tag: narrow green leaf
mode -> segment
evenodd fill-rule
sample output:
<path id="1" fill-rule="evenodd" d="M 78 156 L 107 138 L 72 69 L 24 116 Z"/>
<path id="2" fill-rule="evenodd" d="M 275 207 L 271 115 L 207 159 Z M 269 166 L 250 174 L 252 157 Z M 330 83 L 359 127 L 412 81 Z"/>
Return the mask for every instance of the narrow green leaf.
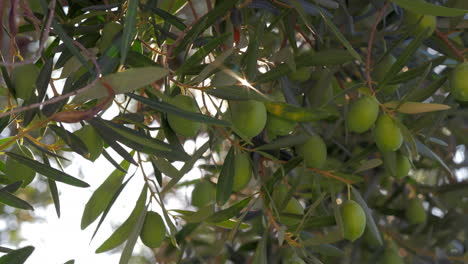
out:
<path id="1" fill-rule="evenodd" d="M 145 207 L 146 200 L 147 196 L 147 186 L 145 185 L 142 190 L 134 208 L 130 215 L 120 227 L 116 229 L 112 235 L 96 250 L 96 253 L 100 253 L 108 251 L 118 246 L 124 242 L 130 235 L 134 227 L 137 223 L 140 216 Z"/>
<path id="2" fill-rule="evenodd" d="M 186 111 L 179 108 L 170 104 L 160 101 L 154 100 L 136 95 L 130 93 L 128 96 L 158 111 L 162 112 L 176 115 L 195 121 L 214 125 L 223 126 L 230 126 L 230 123 L 224 120 L 220 120 L 212 117 L 197 113 Z"/>
<path id="3" fill-rule="evenodd" d="M 121 187 L 125 174 L 121 171 L 116 169 L 112 172 L 102 184 L 96 189 L 87 202 L 84 209 L 81 220 L 81 228 L 82 230 L 86 228 L 97 219 L 106 208 L 109 204 L 117 190 Z M 124 159 L 119 165 L 126 170 L 128 170 L 130 163 Z"/>
<path id="4" fill-rule="evenodd" d="M 106 209 L 104 210 L 102 215 L 96 228 L 93 234 L 91 239 L 93 239 L 97 233 L 99 229 L 106 217 L 112 206 L 116 200 L 119 196 L 122 191 L 128 183 L 132 178 L 134 176 L 131 176 L 122 184 L 120 186 L 114 194 L 111 200 L 107 205 Z"/>
<path id="5" fill-rule="evenodd" d="M 234 178 L 234 147 L 231 147 L 224 161 L 223 167 L 219 176 L 216 188 L 216 200 L 218 204 L 222 205 L 226 203 L 230 196 L 232 191 Z"/>
<path id="6" fill-rule="evenodd" d="M 104 124 L 105 124 L 113 130 L 122 136 L 128 138 L 128 139 L 145 146 L 159 150 L 165 151 L 169 151 L 173 148 L 171 146 L 163 142 L 153 138 L 143 133 L 134 130 L 122 125 L 108 121 L 102 120 Z"/>
<path id="7" fill-rule="evenodd" d="M 58 23 L 56 19 L 52 19 L 52 26 L 54 30 L 54 32 L 58 35 L 60 39 L 71 53 L 72 54 L 78 58 L 79 60 L 90 73 L 94 73 L 94 70 L 93 70 L 88 62 L 88 59 L 83 56 L 83 55 L 73 42 L 74 40 L 69 36 L 68 35 L 62 26 Z"/>
<path id="8" fill-rule="evenodd" d="M 260 146 L 255 149 L 257 150 L 271 150 L 290 147 L 303 144 L 304 143 L 310 138 L 310 136 L 306 134 L 301 134 L 297 135 L 290 135 L 278 138 L 277 138 L 270 143 L 265 144 Z"/>
<path id="9" fill-rule="evenodd" d="M 411 102 L 407 102 L 401 103 L 397 101 L 393 101 L 384 103 L 386 107 L 394 109 L 399 112 L 407 114 L 417 114 L 429 112 L 446 110 L 450 109 L 450 106 L 442 104 L 432 103 Z"/>
<path id="10" fill-rule="evenodd" d="M 48 179 L 48 184 L 54 204 L 54 205 L 58 218 L 60 218 L 60 213 L 61 215 L 60 208 L 60 202 L 57 185 L 55 181 L 51 179 Z"/>
<path id="11" fill-rule="evenodd" d="M 137 220 L 133 228 L 132 232 L 130 234 L 126 244 L 123 250 L 121 257 L 119 261 L 119 264 L 128 264 L 129 261 L 132 255 L 133 250 L 138 238 L 144 223 L 145 217 L 147 213 L 147 207 L 145 207 L 138 216 Z"/>
<path id="12" fill-rule="evenodd" d="M 363 61 L 361 57 L 360 56 L 349 42 L 343 35 L 331 20 L 323 13 L 321 8 L 319 8 L 320 15 L 325 22 L 326 24 L 331 30 L 335 36 L 345 47 L 352 56 L 357 60 L 362 63 Z"/>
<path id="13" fill-rule="evenodd" d="M 31 255 L 35 248 L 32 246 L 29 246 L 15 250 L 12 251 L 5 255 L 1 257 L 0 258 L 0 264 L 23 264 L 28 258 Z"/>
<path id="14" fill-rule="evenodd" d="M 224 221 L 225 221 L 237 215 L 241 210 L 245 208 L 250 201 L 252 197 L 248 197 L 240 201 L 228 208 L 219 211 L 215 213 L 206 219 L 206 221 L 214 223 L 218 223 Z"/>
<path id="15" fill-rule="evenodd" d="M 102 153 L 105 158 L 117 169 L 125 173 L 127 173 L 127 171 L 122 168 L 113 158 L 105 149 L 103 149 L 103 153 Z"/>
<path id="16" fill-rule="evenodd" d="M 15 160 L 29 167 L 38 173 L 39 173 L 48 178 L 74 186 L 79 187 L 89 187 L 89 184 L 74 177 L 73 177 L 66 173 L 51 167 L 50 167 L 32 159 L 10 152 L 6 152 L 6 155 Z"/>
<path id="17" fill-rule="evenodd" d="M 377 226 L 372 215 L 372 211 L 371 210 L 367 205 L 367 204 L 360 194 L 358 190 L 351 186 L 351 189 L 355 200 L 363 209 L 365 213 L 366 217 L 366 224 L 369 229 L 368 229 L 371 233 L 374 238 L 378 241 L 380 245 L 383 245 L 383 241 Z"/>
<path id="18" fill-rule="evenodd" d="M 400 56 L 398 58 L 395 63 L 391 66 L 384 78 L 382 82 L 379 84 L 382 88 L 384 86 L 392 80 L 396 74 L 400 72 L 400 71 L 405 65 L 411 57 L 417 50 L 425 39 L 426 38 L 428 29 L 426 29 L 418 34 L 410 43 Z"/>
<path id="19" fill-rule="evenodd" d="M 442 76 L 444 77 L 439 78 L 436 80 L 430 85 L 426 87 L 419 89 L 415 90 L 410 94 L 409 94 L 407 99 L 410 101 L 417 101 L 417 102 L 426 100 L 427 99 L 433 95 L 438 89 L 442 87 L 447 80 L 449 78 L 446 76 Z"/>
<path id="20" fill-rule="evenodd" d="M 268 97 L 261 94 L 249 88 L 243 86 L 237 85 L 230 86 L 218 86 L 211 89 L 207 89 L 205 92 L 221 99 L 232 100 L 251 100 L 262 101 L 267 102 L 272 100 Z"/>
<path id="21" fill-rule="evenodd" d="M 163 194 L 164 194 L 169 191 L 173 187 L 181 180 L 184 175 L 192 169 L 196 161 L 198 161 L 203 154 L 208 150 L 210 146 L 210 142 L 208 141 L 203 145 L 192 155 L 191 159 L 187 161 L 174 177 L 168 182 L 161 192 Z"/>
<path id="22" fill-rule="evenodd" d="M 182 74 L 189 70 L 196 65 L 201 62 L 203 58 L 204 58 L 221 45 L 230 35 L 230 33 L 229 32 L 213 39 L 206 44 L 201 47 L 191 56 L 182 64 L 182 66 L 177 69 L 176 74 Z"/>
<path id="23" fill-rule="evenodd" d="M 228 1 L 223 1 L 216 5 L 213 9 L 198 20 L 192 27 L 189 31 L 187 31 L 184 37 L 172 51 L 172 56 L 177 56 L 181 52 L 186 49 L 187 46 L 191 43 L 204 31 L 209 27 L 213 25 L 217 19 L 225 15 L 230 9 L 234 7 L 239 0 L 232 0 Z"/>
<path id="24" fill-rule="evenodd" d="M 439 5 L 428 3 L 424 1 L 400 0 L 391 0 L 392 2 L 405 9 L 407 9 L 418 14 L 437 16 L 444 16 L 448 17 L 457 16 L 462 16 L 468 13 L 468 10 L 464 9 L 455 8 L 451 8 Z"/>
<path id="25" fill-rule="evenodd" d="M 183 31 L 186 29 L 186 25 L 176 16 L 175 16 L 170 13 L 165 11 L 165 10 L 149 5 L 148 5 L 144 7 L 148 7 L 151 11 L 152 12 L 158 16 L 164 19 L 164 22 L 168 22 L 169 23 L 178 29 L 182 31 Z"/>
<path id="26" fill-rule="evenodd" d="M 122 43 L 120 51 L 121 56 L 120 60 L 120 64 L 124 64 L 130 47 L 133 40 L 136 28 L 137 12 L 139 0 L 128 0 L 127 11 L 125 17 L 125 19 L 122 39 Z"/>
<path id="27" fill-rule="evenodd" d="M 0 203 L 2 203 L 16 208 L 28 210 L 34 210 L 32 206 L 28 203 L 25 201 L 6 191 L 0 191 Z"/>
<path id="28" fill-rule="evenodd" d="M 131 68 L 124 71 L 105 75 L 103 78 L 105 82 L 111 86 L 116 94 L 128 93 L 148 85 L 166 76 L 170 72 L 166 69 L 154 66 L 152 67 Z M 107 88 L 99 81 L 95 86 L 76 96 L 73 101 L 77 103 L 81 103 L 89 100 L 102 98 L 108 96 Z"/>
<path id="29" fill-rule="evenodd" d="M 47 127 L 51 128 L 54 133 L 59 137 L 75 152 L 85 157 L 89 156 L 89 152 L 87 147 L 83 141 L 77 136 L 75 134 L 71 133 L 63 128 L 55 125 L 50 125 Z"/>
<path id="30" fill-rule="evenodd" d="M 368 170 L 378 167 L 383 164 L 383 161 L 380 159 L 369 159 L 371 160 L 367 160 L 357 168 L 354 172 L 355 173 L 357 173 Z"/>
<path id="31" fill-rule="evenodd" d="M 437 162 L 445 169 L 447 173 L 453 177 L 453 174 L 451 170 L 443 160 L 435 153 L 428 147 L 417 139 L 415 139 L 415 142 L 418 153 L 419 153 L 423 156 L 433 160 Z"/>

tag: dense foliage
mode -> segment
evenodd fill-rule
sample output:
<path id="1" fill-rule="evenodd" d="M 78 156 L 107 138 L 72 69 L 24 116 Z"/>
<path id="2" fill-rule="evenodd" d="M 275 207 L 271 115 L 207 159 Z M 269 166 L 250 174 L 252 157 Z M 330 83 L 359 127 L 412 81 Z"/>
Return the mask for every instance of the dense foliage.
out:
<path id="1" fill-rule="evenodd" d="M 13 0 L 0 2 L 1 83 L 0 196 L 2 218 L 13 212 L 32 210 L 33 199 L 52 200 L 60 217 L 60 188 L 62 184 L 85 188 L 90 186 L 85 180 L 71 175 L 64 169 L 72 152 L 91 161 L 106 158 L 115 171 L 104 178 L 82 210 L 81 229 L 99 221 L 95 233 L 110 220 L 105 218 L 114 204 L 127 200 L 121 194 L 128 182 L 143 179 L 139 197 L 128 217 L 95 251 L 101 254 L 124 244 L 120 264 L 129 262 L 136 242 L 152 248 L 155 262 L 164 263 L 468 263 L 467 216 L 468 205 L 466 152 L 468 121 L 468 65 L 465 61 L 468 41 L 468 1 L 464 0 L 205 0 L 104 0 Z M 164 197 L 186 186 L 192 186 L 191 203 L 185 210 L 174 210 Z M 32 246 L 16 249 L 0 247 L 0 263 L 23 263 L 34 250 Z M 202 179 L 183 179 L 194 168 L 202 170 Z M 190 153 L 185 142 L 196 142 L 196 151 Z M 50 187 L 40 192 L 35 189 L 39 181 Z M 113 107 L 119 113 L 109 118 L 103 118 Z M 130 176 L 129 168 L 138 168 L 139 173 Z"/>

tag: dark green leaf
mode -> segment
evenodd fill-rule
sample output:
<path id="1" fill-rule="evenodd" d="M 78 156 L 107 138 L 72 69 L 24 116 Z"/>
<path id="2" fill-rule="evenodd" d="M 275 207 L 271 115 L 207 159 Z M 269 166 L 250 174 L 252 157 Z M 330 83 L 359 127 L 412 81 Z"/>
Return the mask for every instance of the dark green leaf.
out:
<path id="1" fill-rule="evenodd" d="M 230 9 L 234 7 L 239 0 L 232 0 L 230 1 L 223 1 L 219 3 L 216 7 L 209 12 L 198 20 L 192 27 L 189 31 L 187 31 L 184 37 L 173 50 L 172 53 L 173 56 L 177 56 L 181 52 L 186 49 L 187 46 L 191 43 L 206 29 L 211 26 L 212 26 L 215 21 L 219 18 L 225 15 Z"/>
<path id="2" fill-rule="evenodd" d="M 119 261 L 119 264 L 128 264 L 129 261 L 132 255 L 133 250 L 142 229 L 145 218 L 147 211 L 147 207 L 145 207 L 138 216 L 137 220 L 133 228 L 132 232 L 131 232 L 123 250 L 121 257 Z"/>
<path id="3" fill-rule="evenodd" d="M 230 207 L 226 209 L 224 209 L 215 213 L 206 219 L 206 221 L 214 223 L 218 223 L 229 219 L 237 215 L 241 210 L 245 208 L 250 201 L 252 197 L 248 197 L 238 202 Z"/>
<path id="4" fill-rule="evenodd" d="M 456 16 L 462 16 L 468 13 L 468 10 L 455 8 L 450 8 L 439 5 L 428 3 L 424 1 L 399 0 L 398 0 L 390 0 L 393 2 L 403 8 L 419 14 L 437 16 L 449 16 L 447 17 Z"/>
<path id="5" fill-rule="evenodd" d="M 121 171 L 116 169 L 112 172 L 102 184 L 96 189 L 87 202 L 84 209 L 81 220 L 81 229 L 85 229 L 99 217 L 103 211 L 107 208 L 113 197 L 117 191 L 121 187 L 125 174 Z M 128 170 L 130 163 L 124 159 L 120 164 L 120 165 L 124 170 Z"/>
<path id="6" fill-rule="evenodd" d="M 120 186 L 117 190 L 112 197 L 112 198 L 103 212 L 103 213 L 95 230 L 91 239 L 93 239 L 106 217 L 112 206 L 116 200 L 119 196 L 122 191 L 133 176 L 131 176 L 122 184 Z"/>
<path id="7" fill-rule="evenodd" d="M 223 167 L 219 176 L 217 184 L 216 193 L 216 201 L 221 205 L 225 204 L 229 198 L 231 194 L 233 186 L 234 174 L 234 147 L 231 147 L 224 161 Z"/>
<path id="8" fill-rule="evenodd" d="M 28 203 L 25 201 L 6 191 L 0 191 L 0 203 L 2 203 L 16 208 L 28 210 L 34 210 L 32 206 Z"/>
<path id="9" fill-rule="evenodd" d="M 132 94 L 128 94 L 128 96 L 158 111 L 166 113 L 172 114 L 186 118 L 195 121 L 214 125 L 223 126 L 231 126 L 227 121 L 217 119 L 212 117 L 197 113 L 186 111 L 167 103 L 160 101 L 154 100 L 136 95 Z"/>
<path id="10" fill-rule="evenodd" d="M 127 6 L 127 11 L 125 16 L 125 20 L 122 39 L 122 43 L 120 51 L 121 56 L 120 61 L 121 64 L 124 64 L 127 57 L 128 52 L 134 37 L 135 33 L 137 17 L 138 3 L 140 2 L 137 0 L 129 0 Z"/>
<path id="11" fill-rule="evenodd" d="M 74 186 L 79 187 L 89 187 L 89 184 L 76 178 L 71 176 L 68 174 L 54 168 L 50 167 L 32 159 L 10 152 L 5 153 L 11 158 L 29 167 L 38 173 L 39 173 L 48 178 Z"/>
<path id="12" fill-rule="evenodd" d="M 71 147 L 72 150 L 81 155 L 85 157 L 89 156 L 89 152 L 84 142 L 77 136 L 61 127 L 54 125 L 49 125 L 49 129 L 50 127 L 54 133 L 62 139 L 67 145 Z"/>
<path id="13" fill-rule="evenodd" d="M 230 33 L 226 33 L 214 39 L 213 39 L 206 44 L 201 47 L 191 56 L 182 64 L 182 66 L 177 69 L 176 74 L 183 74 L 202 61 L 203 57 L 204 58 L 221 45 L 230 35 Z"/>
<path id="14" fill-rule="evenodd" d="M 108 251 L 118 246 L 127 240 L 133 230 L 135 226 L 138 222 L 140 216 L 145 208 L 145 205 L 147 197 L 147 186 L 145 185 L 142 190 L 134 208 L 130 215 L 120 227 L 116 229 L 112 235 L 96 250 L 96 253 L 100 253 Z"/>
<path id="15" fill-rule="evenodd" d="M 28 258 L 31 255 L 35 248 L 32 246 L 29 246 L 22 248 L 12 251 L 5 255 L 1 257 L 0 258 L 0 264 L 23 264 Z"/>

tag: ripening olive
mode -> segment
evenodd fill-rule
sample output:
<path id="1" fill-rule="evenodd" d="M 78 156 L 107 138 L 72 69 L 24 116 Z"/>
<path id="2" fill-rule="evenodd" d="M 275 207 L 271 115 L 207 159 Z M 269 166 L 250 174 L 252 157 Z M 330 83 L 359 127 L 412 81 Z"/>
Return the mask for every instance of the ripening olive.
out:
<path id="1" fill-rule="evenodd" d="M 382 114 L 378 119 L 376 123 L 374 133 L 375 141 L 379 149 L 384 152 L 389 151 L 395 151 L 399 149 L 403 141 L 403 137 L 400 129 L 393 119 L 386 114 Z"/>
<path id="2" fill-rule="evenodd" d="M 429 28 L 429 29 L 425 37 L 427 38 L 433 34 L 436 28 L 437 24 L 437 20 L 435 16 L 418 14 L 408 10 L 405 10 L 405 13 L 403 23 L 409 28 L 410 34 L 415 35 L 419 34 Z"/>
<path id="3" fill-rule="evenodd" d="M 427 215 L 421 200 L 417 198 L 414 198 L 409 201 L 407 208 L 406 206 L 405 214 L 407 219 L 409 223 L 414 224 L 421 224 L 427 221 Z"/>
<path id="4" fill-rule="evenodd" d="M 343 222 L 344 234 L 344 238 L 353 242 L 358 238 L 361 237 L 364 232 L 366 225 L 366 217 L 364 211 L 360 205 L 354 201 L 348 200 L 342 204 L 340 209 Z"/>
<path id="5" fill-rule="evenodd" d="M 466 102 L 468 101 L 468 62 L 464 62 L 457 65 L 450 75 L 450 87 L 453 95 L 456 100 Z"/>
<path id="6" fill-rule="evenodd" d="M 31 183 L 37 173 L 34 170 L 27 166 L 7 156 L 5 167 L 5 173 L 7 176 L 9 184 L 18 181 L 23 181 L 22 187 L 24 187 Z M 21 150 L 17 145 L 10 151 L 12 152 L 26 157 L 34 160 L 34 155 L 31 150 L 26 147 L 21 147 Z"/>
<path id="7" fill-rule="evenodd" d="M 274 137 L 277 136 L 281 136 L 288 135 L 294 128 L 296 124 L 294 121 L 287 120 L 277 116 L 268 113 L 267 118 L 266 129 L 270 136 Z"/>
<path id="8" fill-rule="evenodd" d="M 196 183 L 192 192 L 191 197 L 192 205 L 200 208 L 203 207 L 208 204 L 214 200 L 216 191 L 215 186 L 211 183 L 207 181 L 201 181 L 197 183 Z"/>
<path id="9" fill-rule="evenodd" d="M 395 177 L 399 179 L 404 177 L 407 176 L 409 171 L 411 167 L 411 164 L 407 156 L 405 156 L 401 154 L 397 154 L 396 157 L 396 164 Z"/>
<path id="10" fill-rule="evenodd" d="M 378 102 L 374 97 L 368 96 L 364 96 L 357 101 L 351 106 L 347 116 L 347 123 L 348 129 L 352 132 L 362 133 L 370 129 L 375 122 L 378 116 L 379 110 L 379 106 Z"/>
<path id="11" fill-rule="evenodd" d="M 178 134 L 187 137 L 191 137 L 195 136 L 201 127 L 201 123 L 195 121 L 189 120 L 183 117 L 173 114 L 168 114 L 167 117 L 170 127 Z M 197 113 L 199 112 L 196 101 L 192 97 L 179 94 L 171 99 L 170 103 L 179 108 L 186 111 Z"/>
<path id="12" fill-rule="evenodd" d="M 33 64 L 25 64 L 27 65 L 22 65 L 14 68 L 12 72 L 12 81 L 15 89 L 16 97 L 26 100 L 30 98 L 33 94 L 36 87 L 36 80 L 40 72 L 38 68 Z"/>
<path id="13" fill-rule="evenodd" d="M 90 160 L 94 161 L 101 155 L 103 148 L 103 141 L 102 139 L 97 133 L 93 127 L 89 125 L 85 125 L 80 129 L 74 132 L 74 134 L 80 138 L 86 146 L 89 152 L 89 157 L 86 158 Z"/>
<path id="14" fill-rule="evenodd" d="M 233 126 L 238 133 L 242 136 L 249 138 L 256 136 L 263 130 L 266 124 L 267 118 L 267 113 L 265 105 L 261 102 L 253 100 L 249 100 L 245 101 L 232 102 L 230 105 L 231 109 L 230 113 Z"/>
<path id="15" fill-rule="evenodd" d="M 150 211 L 151 212 L 147 212 L 140 234 L 140 238 L 143 244 L 151 248 L 156 248 L 160 246 L 165 237 L 166 233 L 166 228 L 164 222 L 162 218 L 158 213 Z"/>
<path id="16" fill-rule="evenodd" d="M 320 168 L 325 164 L 327 156 L 327 148 L 325 143 L 321 137 L 317 135 L 310 137 L 304 144 L 296 146 L 296 151 L 299 155 L 303 157 L 305 165 L 309 167 Z"/>
<path id="17" fill-rule="evenodd" d="M 250 181 L 252 174 L 252 167 L 249 159 L 249 155 L 246 153 L 243 153 L 235 155 L 234 160 L 234 167 L 233 188 L 233 192 L 237 192 L 243 189 Z"/>

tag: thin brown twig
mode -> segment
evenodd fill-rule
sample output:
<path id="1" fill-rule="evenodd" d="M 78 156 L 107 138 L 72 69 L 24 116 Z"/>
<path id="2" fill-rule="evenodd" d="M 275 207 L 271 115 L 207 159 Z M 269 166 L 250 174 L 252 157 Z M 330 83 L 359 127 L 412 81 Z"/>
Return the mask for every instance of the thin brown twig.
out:
<path id="1" fill-rule="evenodd" d="M 465 51 L 461 51 L 455 47 L 455 45 L 446 37 L 450 34 L 445 34 L 443 33 L 439 30 L 435 30 L 436 35 L 445 43 L 450 50 L 454 52 L 454 53 L 462 62 L 466 61 L 466 59 L 463 54 L 464 52 Z"/>
<path id="2" fill-rule="evenodd" d="M 193 4 L 191 0 L 188 0 L 189 6 L 195 19 L 198 20 L 199 17 Z"/>
<path id="3" fill-rule="evenodd" d="M 385 11 L 390 2 L 390 0 L 386 0 L 386 1 L 374 23 L 371 30 L 367 49 L 366 66 L 365 64 L 366 73 L 367 85 L 372 95 L 375 93 L 372 87 L 371 68 L 372 49 L 378 24 L 382 19 L 385 13 Z"/>
<path id="4" fill-rule="evenodd" d="M 96 78 L 90 83 L 82 88 L 76 90 L 50 99 L 45 101 L 32 104 L 27 106 L 16 108 L 10 111 L 6 112 L 0 114 L 0 118 L 17 113 L 25 111 L 47 105 L 62 101 L 68 98 L 85 92 L 91 88 L 95 86 L 98 81 L 104 81 L 100 78 L 101 70 L 96 60 L 93 56 L 82 44 L 74 40 L 74 44 L 80 48 L 88 57 L 92 62 L 96 68 Z"/>
<path id="5" fill-rule="evenodd" d="M 39 47 L 34 56 L 33 56 L 29 59 L 24 60 L 17 62 L 8 62 L 0 61 L 0 65 L 9 67 L 10 66 L 17 66 L 29 64 L 34 63 L 41 55 L 47 43 L 47 39 L 48 39 L 55 10 L 56 2 L 58 0 L 52 0 L 50 5 L 49 8 L 49 16 L 44 27 L 42 38 L 41 38 L 39 43 Z"/>

